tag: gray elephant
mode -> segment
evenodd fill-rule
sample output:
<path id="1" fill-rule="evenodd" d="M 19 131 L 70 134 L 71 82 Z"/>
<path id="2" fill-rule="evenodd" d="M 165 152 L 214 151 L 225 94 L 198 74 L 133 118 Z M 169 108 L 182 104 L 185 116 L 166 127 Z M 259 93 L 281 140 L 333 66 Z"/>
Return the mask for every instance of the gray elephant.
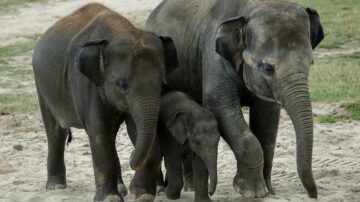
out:
<path id="1" fill-rule="evenodd" d="M 120 165 L 115 148 L 115 136 L 121 123 L 125 119 L 132 120 L 138 130 L 136 135 L 131 137 L 136 143 L 135 149 L 131 155 L 130 164 L 132 168 L 137 171 L 133 181 L 137 179 L 144 184 L 145 188 L 154 189 L 150 194 L 154 195 L 160 158 L 156 159 L 148 159 L 151 155 L 156 133 L 162 83 L 166 72 L 176 67 L 177 63 L 176 51 L 172 39 L 160 37 L 154 34 L 137 29 L 126 19 L 109 9 L 99 4 L 88 4 L 57 22 L 41 37 L 33 53 L 33 68 L 40 106 L 48 141 L 48 155 L 47 166 L 48 176 L 46 189 L 59 189 L 66 188 L 66 172 L 64 160 L 64 146 L 71 127 L 82 128 L 86 130 L 89 138 L 93 162 L 96 188 L 95 201 L 124 201 L 117 188 L 117 183 L 122 184 L 120 170 Z M 154 172 L 146 172 L 150 168 Z M 154 166 L 149 168 L 148 164 Z"/>
<path id="2" fill-rule="evenodd" d="M 215 191 L 217 182 L 217 158 L 218 144 L 220 137 L 216 119 L 212 112 L 202 107 L 188 96 L 183 93 L 174 91 L 175 92 L 169 92 L 162 96 L 160 104 L 160 108 L 158 130 L 158 137 L 162 154 L 164 157 L 164 161 L 166 169 L 166 189 L 165 191 L 167 198 L 174 200 L 180 198 L 180 192 L 183 187 L 182 166 L 182 157 L 187 154 L 193 153 L 192 160 L 194 167 L 195 201 L 211 201 L 208 194 L 212 195 Z M 208 178 L 210 174 L 210 183 L 208 191 Z"/>
<path id="3" fill-rule="evenodd" d="M 146 29 L 161 35 L 171 36 L 174 41 L 179 55 L 179 68 L 169 74 L 166 78 L 168 84 L 171 88 L 188 93 L 204 106 L 214 112 L 218 122 L 221 135 L 234 151 L 237 162 L 237 173 L 233 182 L 234 189 L 246 197 L 263 197 L 267 191 L 266 187 L 271 191 L 271 172 L 281 105 L 285 108 L 289 114 L 295 127 L 297 144 L 297 164 L 298 174 L 310 198 L 317 198 L 317 190 L 312 171 L 313 128 L 312 108 L 309 97 L 308 78 L 311 65 L 313 61 L 312 51 L 324 37 L 319 15 L 315 10 L 303 7 L 296 3 L 291 3 L 283 1 L 259 0 L 213 0 L 209 1 L 197 0 L 190 1 L 182 0 L 164 0 L 151 14 L 146 24 Z M 241 107 L 250 106 L 250 127 L 245 121 Z"/>

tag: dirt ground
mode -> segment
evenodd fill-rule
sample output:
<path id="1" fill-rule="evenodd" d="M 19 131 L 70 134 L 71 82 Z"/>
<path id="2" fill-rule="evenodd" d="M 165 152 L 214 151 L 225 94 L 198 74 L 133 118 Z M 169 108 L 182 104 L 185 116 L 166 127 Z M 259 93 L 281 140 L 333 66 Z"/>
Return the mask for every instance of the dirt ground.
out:
<path id="1" fill-rule="evenodd" d="M 73 129 L 74 140 L 65 150 L 68 190 L 45 191 L 47 146 L 42 120 L 39 112 L 31 113 L 13 113 L 0 115 L 0 201 L 92 201 L 95 189 L 91 156 L 88 139 L 83 130 Z M 360 201 L 360 121 L 348 121 L 332 124 L 314 124 L 314 142 L 313 169 L 318 188 L 319 196 L 318 201 Z M 0 15 L 0 30 L 1 46 L 26 42 L 32 36 L 41 34 L 58 19 L 89 1 L 83 0 L 68 0 L 64 1 L 51 1 L 47 3 L 37 3 L 27 4 L 17 9 L 13 13 Z M 315 201 L 308 198 L 306 193 L 297 175 L 295 153 L 295 133 L 291 122 L 286 112 L 282 111 L 275 154 L 273 170 L 273 182 L 277 195 L 270 195 L 263 199 L 257 199 L 254 201 Z M 242 197 L 232 189 L 232 181 L 235 174 L 236 166 L 235 160 L 232 152 L 222 139 L 219 146 L 218 169 L 219 180 L 216 194 L 211 198 L 215 201 L 251 201 Z M 143 22 L 154 7 L 158 4 L 160 0 L 105 0 L 97 2 L 105 4 L 127 17 L 135 24 Z M 129 157 L 133 148 L 127 135 L 125 126 L 121 126 L 117 140 L 117 149 L 122 165 L 123 175 L 126 185 L 129 185 L 134 172 L 129 167 Z M 313 114 L 326 114 L 343 113 L 338 104 L 313 103 Z M 31 55 L 19 57 L 19 61 L 25 62 L 25 68 L 31 68 Z M 193 201 L 193 193 L 183 193 L 180 202 Z M 27 92 L 34 92 L 33 84 L 30 79 L 28 88 L 22 89 Z M 164 195 L 156 197 L 156 201 L 168 201 Z M 133 197 L 128 195 L 124 200 L 133 201 Z"/>

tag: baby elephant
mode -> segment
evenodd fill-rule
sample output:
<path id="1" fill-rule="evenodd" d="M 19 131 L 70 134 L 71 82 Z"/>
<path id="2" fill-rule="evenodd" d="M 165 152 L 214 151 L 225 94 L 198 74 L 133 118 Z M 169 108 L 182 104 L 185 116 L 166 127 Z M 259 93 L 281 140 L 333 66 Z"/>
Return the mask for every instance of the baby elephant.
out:
<path id="1" fill-rule="evenodd" d="M 178 199 L 183 186 L 182 167 L 182 156 L 189 152 L 193 152 L 193 157 L 195 192 L 195 201 L 211 201 L 208 194 L 212 195 L 215 192 L 217 180 L 217 152 L 220 135 L 218 129 L 217 122 L 212 112 L 202 107 L 188 96 L 180 92 L 170 92 L 161 97 L 158 130 L 158 134 L 161 150 L 164 160 L 167 173 L 167 179 L 166 196 L 170 199 Z M 208 192 L 208 177 L 210 173 L 210 184 Z"/>

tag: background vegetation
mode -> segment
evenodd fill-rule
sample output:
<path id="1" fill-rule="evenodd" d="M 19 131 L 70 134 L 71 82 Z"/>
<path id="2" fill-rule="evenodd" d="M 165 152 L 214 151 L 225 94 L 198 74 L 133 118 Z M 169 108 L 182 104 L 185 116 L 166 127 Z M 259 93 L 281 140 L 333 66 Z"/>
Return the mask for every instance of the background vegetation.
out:
<path id="1" fill-rule="evenodd" d="M 316 9 L 320 15 L 321 19 L 326 35 L 326 39 L 321 43 L 320 48 L 337 48 L 349 46 L 355 46 L 359 45 L 360 39 L 360 20 L 360 0 L 297 0 L 306 7 L 310 7 Z"/>
<path id="2" fill-rule="evenodd" d="M 9 11 L 13 9 L 14 7 L 15 6 L 26 3 L 39 2 L 43 2 L 47 0 L 0 0 L 0 13 L 8 12 Z"/>

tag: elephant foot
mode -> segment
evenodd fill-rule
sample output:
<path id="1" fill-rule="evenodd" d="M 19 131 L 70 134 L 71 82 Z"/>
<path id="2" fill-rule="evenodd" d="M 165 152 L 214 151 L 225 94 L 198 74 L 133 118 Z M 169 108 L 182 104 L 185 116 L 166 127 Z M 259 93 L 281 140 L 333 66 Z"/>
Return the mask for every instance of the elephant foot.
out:
<path id="1" fill-rule="evenodd" d="M 118 195 L 110 195 L 106 196 L 103 200 L 97 200 L 95 196 L 94 201 L 96 202 L 101 202 L 99 201 L 104 202 L 124 202 L 124 200 Z"/>
<path id="2" fill-rule="evenodd" d="M 128 191 L 125 185 L 123 184 L 118 184 L 118 186 L 117 187 L 119 192 L 122 197 L 125 197 L 128 193 Z"/>
<path id="3" fill-rule="evenodd" d="M 139 198 L 140 196 L 146 194 L 146 190 L 144 189 L 139 188 L 135 188 L 130 185 L 130 192 L 133 196 L 134 194 L 135 199 Z"/>
<path id="4" fill-rule="evenodd" d="M 272 195 L 275 195 L 275 191 L 273 187 L 272 186 L 271 180 L 265 180 L 265 183 L 268 190 L 268 193 Z"/>
<path id="5" fill-rule="evenodd" d="M 156 194 L 159 195 L 165 192 L 165 186 L 161 185 L 157 185 L 156 190 Z"/>
<path id="6" fill-rule="evenodd" d="M 55 190 L 66 189 L 67 187 L 66 183 L 64 184 L 49 184 L 49 182 L 46 186 L 46 189 L 49 190 Z"/>
<path id="7" fill-rule="evenodd" d="M 175 200 L 179 199 L 181 194 L 181 190 L 179 191 L 170 189 L 168 186 L 165 191 L 166 196 L 168 199 Z"/>
<path id="8" fill-rule="evenodd" d="M 154 201 L 155 197 L 154 195 L 150 194 L 147 193 L 145 189 L 139 188 L 135 188 L 131 186 L 130 187 L 130 193 L 135 196 L 136 201 L 141 202 L 150 202 Z"/>
<path id="9" fill-rule="evenodd" d="M 211 197 L 204 197 L 198 198 L 196 196 L 194 201 L 197 202 L 211 202 L 213 201 L 209 198 Z"/>
<path id="10" fill-rule="evenodd" d="M 250 198 L 260 198 L 265 197 L 266 193 L 268 192 L 264 181 L 262 177 L 255 177 L 248 174 L 242 175 L 238 174 L 234 177 L 233 186 L 236 192 L 240 193 L 243 197 Z"/>
<path id="11" fill-rule="evenodd" d="M 119 193 L 117 189 L 113 190 L 107 187 L 98 186 L 96 189 L 96 191 L 94 199 L 95 202 L 101 202 L 99 201 L 106 202 L 122 202 L 124 201 L 122 197 Z"/>
<path id="12" fill-rule="evenodd" d="M 193 192 L 194 190 L 194 184 L 193 180 L 188 180 L 190 181 L 185 181 L 184 184 L 183 190 L 186 192 Z"/>
<path id="13" fill-rule="evenodd" d="M 65 179 L 56 177 L 48 177 L 48 180 L 46 185 L 46 189 L 49 190 L 53 190 L 66 189 L 67 187 L 67 185 Z"/>
<path id="14" fill-rule="evenodd" d="M 139 202 L 153 202 L 155 200 L 155 196 L 150 194 L 143 194 L 137 198 L 136 201 Z"/>

